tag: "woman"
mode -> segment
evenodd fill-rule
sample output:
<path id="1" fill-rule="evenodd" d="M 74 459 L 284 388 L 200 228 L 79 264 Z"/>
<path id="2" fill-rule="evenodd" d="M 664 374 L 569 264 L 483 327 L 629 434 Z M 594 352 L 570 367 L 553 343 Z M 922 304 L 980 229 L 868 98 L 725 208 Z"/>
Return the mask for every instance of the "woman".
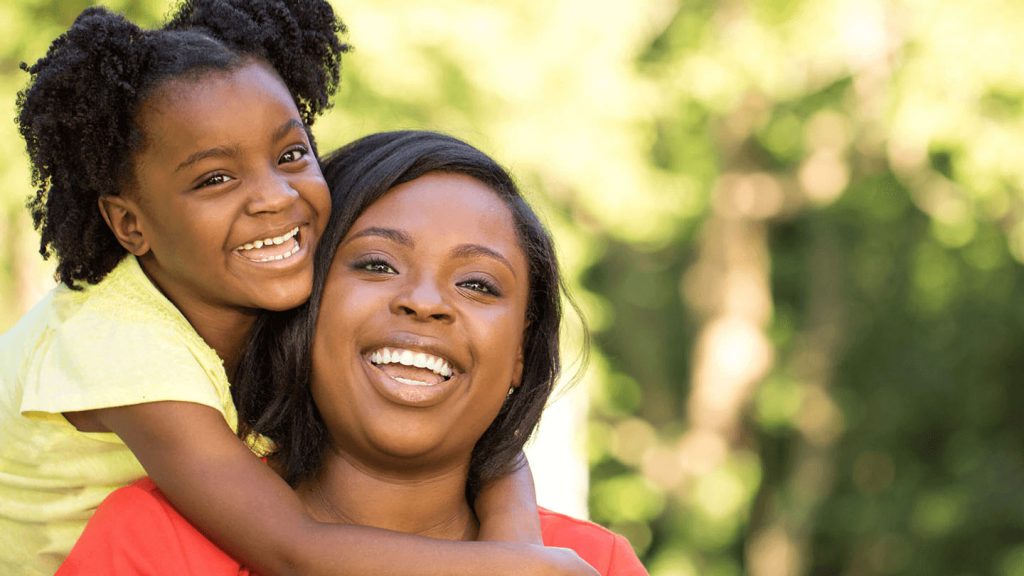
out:
<path id="1" fill-rule="evenodd" d="M 558 374 L 561 281 L 550 238 L 509 177 L 493 160 L 459 140 L 428 132 L 397 132 L 371 136 L 350 144 L 325 160 L 324 173 L 333 191 L 335 208 L 318 252 L 313 294 L 308 305 L 285 316 L 272 317 L 259 327 L 242 366 L 236 390 L 239 410 L 247 431 L 265 434 L 278 443 L 269 463 L 293 486 L 313 516 L 322 521 L 359 524 L 452 540 L 476 540 L 479 527 L 470 503 L 480 483 L 509 472 L 536 425 Z M 160 558 L 156 573 L 193 569 L 205 573 L 237 573 L 240 567 L 184 522 L 149 484 L 137 484 L 116 494 L 101 507 L 65 565 L 85 568 L 90 558 Z M 541 510 L 545 545 L 572 548 L 602 574 L 646 574 L 626 540 L 597 526 Z M 444 573 L 444 558 L 423 558 Z M 120 532 L 132 534 L 130 550 L 116 534 Z"/>

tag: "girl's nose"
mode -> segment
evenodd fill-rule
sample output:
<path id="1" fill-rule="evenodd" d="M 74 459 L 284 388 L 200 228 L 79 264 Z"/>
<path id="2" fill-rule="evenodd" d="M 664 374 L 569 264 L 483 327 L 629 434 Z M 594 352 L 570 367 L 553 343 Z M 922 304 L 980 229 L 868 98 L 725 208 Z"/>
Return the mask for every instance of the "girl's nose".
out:
<path id="1" fill-rule="evenodd" d="M 263 178 L 257 182 L 251 192 L 247 206 L 248 213 L 252 215 L 281 212 L 294 204 L 299 197 L 298 192 L 293 188 L 288 180 L 277 175 L 273 175 Z"/>

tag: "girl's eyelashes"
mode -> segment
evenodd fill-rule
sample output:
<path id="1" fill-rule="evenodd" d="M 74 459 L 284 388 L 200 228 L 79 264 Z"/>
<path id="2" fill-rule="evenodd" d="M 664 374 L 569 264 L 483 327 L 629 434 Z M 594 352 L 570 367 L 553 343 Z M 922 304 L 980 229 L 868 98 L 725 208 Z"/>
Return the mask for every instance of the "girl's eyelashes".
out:
<path id="1" fill-rule="evenodd" d="M 197 189 L 220 185 L 231 181 L 233 178 L 223 173 L 216 173 L 201 181 L 196 187 Z"/>
<path id="2" fill-rule="evenodd" d="M 309 153 L 308 149 L 304 146 L 296 146 L 286 151 L 279 160 L 281 164 L 297 162 L 306 157 Z"/>
<path id="3" fill-rule="evenodd" d="M 302 161 L 310 154 L 308 148 L 302 145 L 298 145 L 289 149 L 282 154 L 278 161 L 279 164 L 290 164 Z M 220 185 L 234 180 L 234 178 L 224 173 L 217 172 L 201 180 L 194 188 L 197 189 Z"/>

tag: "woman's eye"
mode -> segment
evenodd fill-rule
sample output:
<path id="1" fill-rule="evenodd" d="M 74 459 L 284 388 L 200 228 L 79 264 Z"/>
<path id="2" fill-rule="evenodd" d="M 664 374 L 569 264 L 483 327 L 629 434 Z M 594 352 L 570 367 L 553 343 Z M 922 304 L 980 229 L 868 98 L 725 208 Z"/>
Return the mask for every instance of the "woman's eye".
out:
<path id="1" fill-rule="evenodd" d="M 232 180 L 232 178 L 225 174 L 215 174 L 200 183 L 196 188 L 202 188 L 206 187 L 215 186 L 226 183 Z"/>
<path id="2" fill-rule="evenodd" d="M 382 274 L 397 274 L 397 271 L 387 263 L 381 260 L 372 260 L 368 261 L 360 262 L 355 265 L 357 269 L 368 272 Z"/>
<path id="3" fill-rule="evenodd" d="M 487 281 L 479 279 L 473 279 L 471 280 L 467 280 L 459 283 L 458 286 L 472 291 L 495 296 L 500 295 L 498 291 L 494 285 Z"/>
<path id="4" fill-rule="evenodd" d="M 280 163 L 290 163 L 299 161 L 307 155 L 308 151 L 302 147 L 296 147 L 284 153 L 279 160 Z"/>

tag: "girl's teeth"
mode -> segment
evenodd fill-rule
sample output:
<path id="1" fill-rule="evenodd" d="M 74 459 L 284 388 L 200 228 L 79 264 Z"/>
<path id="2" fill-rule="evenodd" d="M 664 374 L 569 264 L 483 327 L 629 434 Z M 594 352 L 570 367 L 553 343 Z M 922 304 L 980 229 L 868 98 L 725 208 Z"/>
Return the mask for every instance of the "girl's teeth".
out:
<path id="1" fill-rule="evenodd" d="M 298 233 L 300 227 L 296 227 L 281 236 L 268 238 L 247 243 L 241 246 L 238 250 L 246 250 L 259 249 L 265 246 L 280 245 L 292 238 Z"/>

